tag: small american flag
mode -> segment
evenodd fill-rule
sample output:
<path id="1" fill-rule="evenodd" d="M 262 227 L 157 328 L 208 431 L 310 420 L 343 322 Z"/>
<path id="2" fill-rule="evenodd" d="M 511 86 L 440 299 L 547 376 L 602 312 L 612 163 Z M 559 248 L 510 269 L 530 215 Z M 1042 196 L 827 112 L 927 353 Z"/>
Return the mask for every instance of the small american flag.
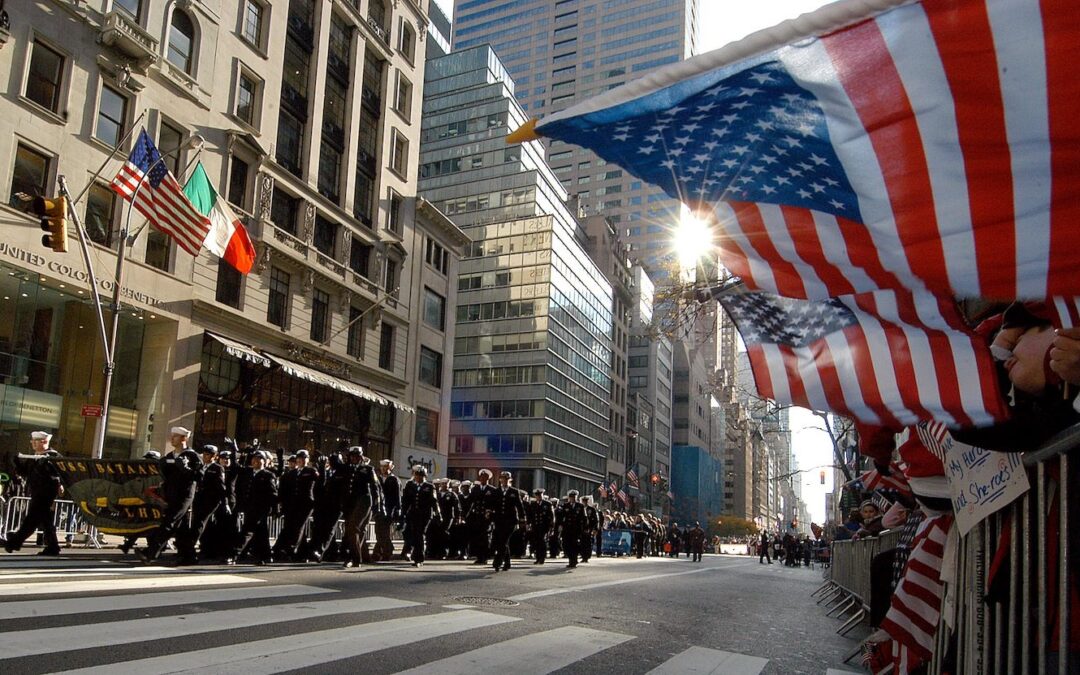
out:
<path id="1" fill-rule="evenodd" d="M 717 297 L 742 334 L 759 392 L 763 397 L 816 410 L 829 410 L 875 426 L 904 427 L 931 418 L 955 426 L 984 426 L 1007 417 L 1007 410 L 998 390 L 996 371 L 988 347 L 966 328 L 953 302 L 922 293 L 884 290 L 817 301 L 785 298 L 764 292 L 730 293 Z"/>
<path id="2" fill-rule="evenodd" d="M 607 498 L 608 496 L 607 490 L 605 484 L 601 483 L 598 488 L 599 493 L 601 498 Z"/>
<path id="3" fill-rule="evenodd" d="M 627 494 L 623 488 L 619 488 L 617 494 L 618 499 L 625 505 L 629 505 L 629 498 Z"/>
<path id="4" fill-rule="evenodd" d="M 1072 158 L 1080 133 L 1080 78 L 1075 78 L 1075 47 L 1080 37 L 1072 6 L 993 0 L 922 0 L 854 9 L 855 2 L 831 5 L 760 35 L 670 66 L 547 117 L 533 128 L 535 135 L 579 144 L 719 221 L 722 264 L 752 287 L 791 297 L 821 298 L 887 288 L 934 289 L 952 297 L 1031 298 L 1080 294 L 1080 247 L 1069 244 L 1080 216 L 1080 164 Z"/>
<path id="5" fill-rule="evenodd" d="M 912 543 L 911 550 L 900 581 L 892 597 L 890 608 L 880 626 L 893 640 L 892 653 L 895 673 L 910 673 L 930 658 L 940 615 L 944 586 L 940 578 L 946 541 L 953 522 L 953 514 L 946 514 L 922 520 Z"/>
<path id="6" fill-rule="evenodd" d="M 862 473 L 857 480 L 863 491 L 871 492 L 881 489 L 891 489 L 909 496 L 913 493 L 905 477 L 903 465 L 893 462 L 890 466 L 890 475 L 885 475 L 875 468 Z"/>
<path id="7" fill-rule="evenodd" d="M 948 429 L 941 423 L 928 421 L 924 421 L 915 426 L 915 432 L 927 450 L 943 463 L 945 462 L 945 450 L 944 446 L 949 434 Z"/>
<path id="8" fill-rule="evenodd" d="M 142 130 L 129 157 L 111 183 L 111 188 L 125 199 L 131 201 L 138 194 L 133 206 L 143 214 L 155 228 L 165 233 L 175 240 L 178 246 L 193 256 L 198 255 L 210 230 L 210 220 L 197 210 L 184 193 L 176 178 L 171 174 L 145 130 Z"/>
<path id="9" fill-rule="evenodd" d="M 637 474 L 633 468 L 629 468 L 626 473 L 626 477 L 628 481 L 633 487 L 638 488 L 639 486 L 639 479 Z"/>

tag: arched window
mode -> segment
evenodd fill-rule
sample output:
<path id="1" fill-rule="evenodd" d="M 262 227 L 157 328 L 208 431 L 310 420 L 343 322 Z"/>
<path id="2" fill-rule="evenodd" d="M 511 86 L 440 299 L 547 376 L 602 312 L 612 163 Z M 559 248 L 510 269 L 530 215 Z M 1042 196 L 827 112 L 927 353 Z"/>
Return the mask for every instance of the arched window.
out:
<path id="1" fill-rule="evenodd" d="M 189 15 L 180 9 L 173 9 L 168 44 L 167 58 L 169 62 L 189 75 L 192 74 L 195 42 L 195 31 L 193 23 Z"/>

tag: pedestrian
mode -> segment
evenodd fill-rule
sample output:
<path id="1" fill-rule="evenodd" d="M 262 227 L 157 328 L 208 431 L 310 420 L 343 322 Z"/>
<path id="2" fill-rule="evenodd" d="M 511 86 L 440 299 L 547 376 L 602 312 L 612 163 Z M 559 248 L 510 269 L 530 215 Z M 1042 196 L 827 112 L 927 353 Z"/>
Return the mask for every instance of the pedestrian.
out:
<path id="1" fill-rule="evenodd" d="M 562 533 L 562 543 L 568 559 L 568 569 L 577 568 L 580 548 L 583 534 L 588 529 L 588 520 L 584 505 L 578 501 L 578 490 L 570 490 L 567 495 L 566 502 L 561 509 L 559 526 Z"/>
<path id="2" fill-rule="evenodd" d="M 344 461 L 340 454 L 336 453 L 321 458 L 319 476 L 315 486 L 315 501 L 311 525 L 311 533 L 305 559 L 311 562 L 323 562 L 333 544 L 335 531 L 338 521 L 341 517 L 348 475 L 344 470 Z"/>
<path id="3" fill-rule="evenodd" d="M 466 520 L 470 533 L 470 554 L 475 557 L 473 565 L 486 565 L 490 558 L 492 517 L 491 505 L 496 488 L 488 483 L 493 473 L 487 469 L 481 469 L 478 473 L 478 481 L 472 485 L 469 495 L 468 504 L 469 511 L 466 515 Z"/>
<path id="4" fill-rule="evenodd" d="M 460 518 L 460 505 L 457 495 L 449 489 L 450 483 L 449 478 L 439 478 L 434 481 L 440 517 L 440 524 L 429 526 L 428 535 L 428 552 L 424 558 L 437 559 L 445 559 L 449 555 L 450 529 Z"/>
<path id="5" fill-rule="evenodd" d="M 580 501 L 584 506 L 586 512 L 587 524 L 583 537 L 580 549 L 581 563 L 588 563 L 591 558 L 592 551 L 600 523 L 599 512 L 593 505 L 591 496 L 583 496 Z"/>
<path id="6" fill-rule="evenodd" d="M 772 564 L 772 561 L 770 553 L 770 541 L 767 533 L 762 532 L 760 537 L 759 554 L 759 564 L 764 564 L 767 560 L 768 564 Z"/>
<path id="7" fill-rule="evenodd" d="M 632 528 L 635 554 L 638 559 L 644 558 L 647 534 L 646 522 L 644 516 L 639 514 L 636 518 Z"/>
<path id="8" fill-rule="evenodd" d="M 271 454 L 264 450 L 256 450 L 251 453 L 249 464 L 250 472 L 243 473 L 238 479 L 237 494 L 238 508 L 242 517 L 242 524 L 238 537 L 231 554 L 226 561 L 226 565 L 232 565 L 246 553 L 250 553 L 255 565 L 264 565 L 273 562 L 269 538 L 269 522 L 278 502 L 278 480 L 275 472 L 268 468 L 271 462 Z"/>
<path id="9" fill-rule="evenodd" d="M 219 451 L 216 460 L 222 471 L 224 487 L 224 497 L 199 540 L 199 555 L 204 560 L 224 560 L 230 552 L 238 536 L 239 528 L 236 507 L 236 483 L 240 468 L 234 463 L 235 451 L 227 449 Z M 225 442 L 227 448 L 232 441 L 226 437 Z"/>
<path id="10" fill-rule="evenodd" d="M 368 523 L 373 513 L 385 513 L 380 485 L 371 466 L 363 462 L 364 455 L 362 446 L 352 446 L 347 450 L 348 463 L 344 468 L 346 483 L 344 492 L 343 513 L 345 517 L 343 543 L 345 559 L 344 568 L 358 567 L 363 561 L 363 548 L 367 533 Z"/>
<path id="11" fill-rule="evenodd" d="M 148 539 L 148 546 L 138 550 L 137 554 L 142 561 L 148 563 L 157 559 L 171 539 L 179 532 L 195 497 L 195 493 L 203 468 L 201 456 L 188 447 L 188 442 L 191 432 L 183 426 L 171 427 L 169 436 L 170 450 L 160 461 L 160 473 L 162 477 L 162 493 L 166 503 L 166 507 L 157 530 Z"/>
<path id="12" fill-rule="evenodd" d="M 223 469 L 217 462 L 218 450 L 217 446 L 208 444 L 199 449 L 202 465 L 192 505 L 192 517 L 187 525 L 176 538 L 178 561 L 178 565 L 194 565 L 197 561 L 195 547 L 209 524 L 211 518 L 225 500 L 225 474 Z"/>
<path id="13" fill-rule="evenodd" d="M 557 559 L 562 551 L 560 535 L 558 524 L 561 522 L 561 514 L 564 504 L 559 498 L 547 498 L 551 503 L 554 519 L 554 523 L 550 531 L 548 542 L 548 558 Z"/>
<path id="14" fill-rule="evenodd" d="M 391 560 L 394 553 L 394 546 L 392 538 L 392 526 L 401 519 L 401 486 L 399 478 L 393 473 L 394 463 L 388 459 L 382 459 L 379 464 L 379 480 L 383 498 L 385 513 L 379 513 L 374 516 L 376 542 L 374 552 L 375 560 Z"/>
<path id="15" fill-rule="evenodd" d="M 44 556 L 59 556 L 60 552 L 53 512 L 55 501 L 63 492 L 59 471 L 51 460 L 61 455 L 49 447 L 53 435 L 44 431 L 31 432 L 30 446 L 35 459 L 30 461 L 25 471 L 27 485 L 30 492 L 30 502 L 18 530 L 6 534 L 3 543 L 6 552 L 11 553 L 19 550 L 28 537 L 40 528 L 43 533 L 43 549 L 37 554 Z"/>
<path id="16" fill-rule="evenodd" d="M 290 477 L 286 484 L 284 475 L 281 480 L 279 498 L 284 516 L 282 528 L 273 549 L 274 559 L 295 559 L 303 541 L 304 535 L 313 512 L 315 501 L 315 486 L 319 479 L 318 470 L 309 464 L 310 455 L 306 448 L 296 451 L 292 462 L 294 467 L 286 475 Z"/>
<path id="17" fill-rule="evenodd" d="M 534 560 L 534 564 L 543 565 L 546 560 L 548 538 L 554 525 L 555 513 L 552 504 L 544 498 L 545 489 L 536 487 L 533 492 L 533 499 L 526 508 L 526 515 L 528 522 L 528 530 L 529 544 Z"/>
<path id="18" fill-rule="evenodd" d="M 471 481 L 461 481 L 453 480 L 451 484 L 451 490 L 457 493 L 459 504 L 458 517 L 449 529 L 450 534 L 449 557 L 458 560 L 466 560 L 468 552 L 469 531 L 464 517 L 468 510 L 468 498 L 471 485 Z"/>
<path id="19" fill-rule="evenodd" d="M 706 533 L 701 527 L 699 522 L 695 522 L 693 528 L 688 531 L 687 540 L 688 538 L 688 548 L 692 556 L 693 562 L 701 562 L 704 550 L 705 544 Z"/>
<path id="20" fill-rule="evenodd" d="M 493 565 L 496 572 L 510 570 L 511 556 L 509 545 L 511 536 L 526 520 L 521 492 L 512 486 L 512 474 L 507 471 L 501 471 L 499 477 L 499 486 L 495 491 L 491 500 L 493 531 L 492 541 Z"/>
<path id="21" fill-rule="evenodd" d="M 427 469 L 422 465 L 418 464 L 412 467 L 412 479 L 410 483 L 416 487 L 408 490 L 409 498 L 403 500 L 402 508 L 405 520 L 406 546 L 411 552 L 412 567 L 421 567 L 425 561 L 425 537 L 430 526 L 441 526 L 441 516 L 433 484 L 427 482 Z"/>

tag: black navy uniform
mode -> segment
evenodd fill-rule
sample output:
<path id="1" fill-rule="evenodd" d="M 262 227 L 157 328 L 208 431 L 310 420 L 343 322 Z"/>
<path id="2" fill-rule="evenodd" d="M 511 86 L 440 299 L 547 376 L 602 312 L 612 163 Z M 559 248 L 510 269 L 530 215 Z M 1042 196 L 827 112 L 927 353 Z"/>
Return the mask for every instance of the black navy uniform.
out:
<path id="1" fill-rule="evenodd" d="M 5 549 L 9 553 L 20 549 L 25 540 L 39 528 L 43 531 L 43 548 L 40 555 L 59 555 L 60 551 L 53 514 L 53 507 L 61 488 L 60 474 L 53 462 L 48 459 L 59 457 L 59 453 L 50 449 L 38 459 L 28 460 L 29 465 L 26 470 L 28 487 L 30 492 L 30 502 L 19 530 L 7 534 Z"/>
<path id="2" fill-rule="evenodd" d="M 581 502 L 566 502 L 560 510 L 560 526 L 562 533 L 562 544 L 568 558 L 568 567 L 575 568 L 578 563 L 578 558 L 583 537 L 588 527 L 588 519 L 585 507 Z"/>
<path id="3" fill-rule="evenodd" d="M 291 477 L 288 482 L 282 477 L 279 492 L 279 496 L 284 516 L 283 526 L 274 547 L 274 554 L 291 557 L 295 557 L 307 524 L 315 505 L 315 486 L 319 478 L 318 470 L 311 466 L 305 466 L 289 471 L 286 475 Z"/>
<path id="4" fill-rule="evenodd" d="M 153 560 L 160 556 L 168 542 L 180 529 L 194 499 L 197 485 L 201 478 L 204 466 L 200 455 L 190 448 L 186 448 L 178 453 L 173 449 L 162 457 L 159 463 L 162 480 L 162 493 L 167 505 L 158 528 L 149 538 L 148 546 L 140 552 L 144 560 Z"/>
<path id="5" fill-rule="evenodd" d="M 529 544 L 537 564 L 542 564 L 546 561 L 547 549 L 547 543 L 550 532 L 554 524 L 555 514 L 551 503 L 542 499 L 529 503 L 526 508 L 529 530 Z"/>
<path id="6" fill-rule="evenodd" d="M 492 519 L 494 526 L 492 540 L 493 565 L 496 570 L 508 570 L 510 566 L 511 555 L 509 546 L 511 537 L 521 524 L 526 520 L 521 491 L 511 486 L 501 487 L 496 488 L 491 500 Z"/>
<path id="7" fill-rule="evenodd" d="M 430 528 L 428 537 L 429 545 L 427 557 L 437 559 L 447 558 L 450 540 L 450 531 L 452 527 L 460 518 L 460 507 L 458 496 L 449 490 L 438 491 L 436 496 L 441 520 L 441 524 L 437 527 Z"/>
<path id="8" fill-rule="evenodd" d="M 374 554 L 378 559 L 387 560 L 392 558 L 394 551 L 391 529 L 394 523 L 400 520 L 401 514 L 401 490 L 400 479 L 391 471 L 388 475 L 380 477 L 380 481 L 383 497 L 385 514 L 375 514 L 375 526 L 376 542 Z"/>
<path id="9" fill-rule="evenodd" d="M 344 493 L 343 512 L 345 519 L 345 527 L 343 535 L 343 546 L 347 565 L 358 565 L 362 562 L 364 542 L 367 534 L 367 526 L 373 512 L 377 514 L 384 512 L 381 487 L 371 465 L 351 463 L 342 468 L 347 481 Z"/>
<path id="10" fill-rule="evenodd" d="M 490 558 L 491 536 L 491 502 L 497 489 L 490 484 L 484 485 L 477 483 L 470 489 L 466 519 L 470 536 L 470 554 L 476 558 L 476 564 L 486 564 Z"/>
<path id="11" fill-rule="evenodd" d="M 190 525 L 177 537 L 177 551 L 182 564 L 192 564 L 196 561 L 195 546 L 203 534 L 211 518 L 226 501 L 225 469 L 215 461 L 205 465 L 201 473 L 192 504 L 192 517 Z"/>
<path id="12" fill-rule="evenodd" d="M 275 509 L 278 499 L 278 482 L 274 472 L 265 468 L 241 474 L 238 483 L 238 507 L 243 518 L 238 540 L 233 550 L 232 560 L 238 559 L 248 548 L 256 564 L 263 564 L 272 560 L 269 538 L 269 519 Z"/>
<path id="13" fill-rule="evenodd" d="M 406 525 L 405 530 L 405 548 L 411 552 L 413 564 L 418 565 L 424 562 L 425 537 L 428 527 L 433 523 L 440 523 L 441 519 L 434 486 L 429 482 L 419 483 L 410 480 L 403 491 L 402 508 Z"/>

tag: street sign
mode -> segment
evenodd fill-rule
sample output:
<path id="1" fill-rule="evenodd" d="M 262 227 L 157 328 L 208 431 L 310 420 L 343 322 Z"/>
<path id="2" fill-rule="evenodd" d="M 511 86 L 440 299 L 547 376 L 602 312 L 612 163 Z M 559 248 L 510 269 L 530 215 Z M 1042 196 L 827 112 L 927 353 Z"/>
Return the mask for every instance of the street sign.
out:
<path id="1" fill-rule="evenodd" d="M 101 417 L 103 412 L 103 406 L 96 404 L 88 404 L 81 407 L 81 417 Z"/>

